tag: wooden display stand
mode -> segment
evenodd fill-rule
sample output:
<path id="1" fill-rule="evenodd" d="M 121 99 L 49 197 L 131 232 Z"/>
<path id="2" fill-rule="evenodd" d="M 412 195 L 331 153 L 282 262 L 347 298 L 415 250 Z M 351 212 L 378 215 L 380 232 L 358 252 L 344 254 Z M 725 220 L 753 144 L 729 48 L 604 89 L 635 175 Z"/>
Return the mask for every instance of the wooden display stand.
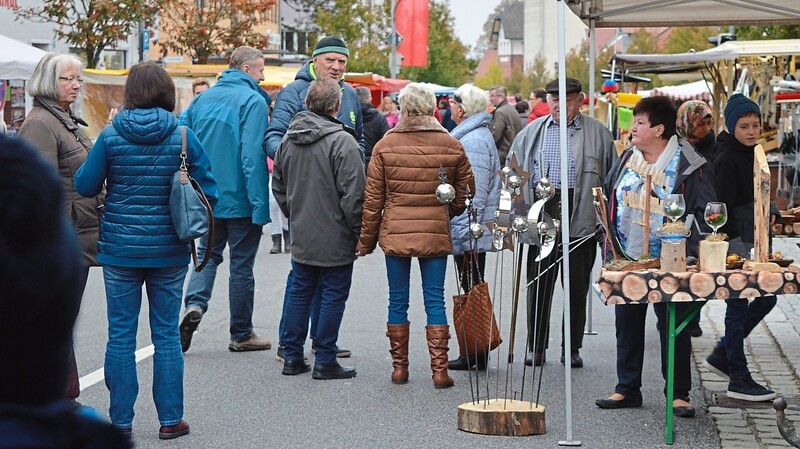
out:
<path id="1" fill-rule="evenodd" d="M 540 435 L 546 433 L 545 418 L 545 408 L 541 405 L 526 401 L 499 399 L 494 399 L 487 401 L 470 402 L 462 404 L 458 407 L 458 428 L 463 431 L 487 435 L 512 436 L 519 436 Z"/>
<path id="2" fill-rule="evenodd" d="M 660 266 L 662 271 L 672 271 L 679 272 L 686 271 L 686 239 L 684 238 L 673 240 L 662 238 L 661 252 L 660 257 Z M 674 241 L 678 243 L 670 243 Z"/>
<path id="3" fill-rule="evenodd" d="M 726 260 L 729 244 L 727 241 L 713 241 L 703 240 L 699 242 L 699 265 L 700 271 L 707 272 L 721 272 L 726 270 Z"/>

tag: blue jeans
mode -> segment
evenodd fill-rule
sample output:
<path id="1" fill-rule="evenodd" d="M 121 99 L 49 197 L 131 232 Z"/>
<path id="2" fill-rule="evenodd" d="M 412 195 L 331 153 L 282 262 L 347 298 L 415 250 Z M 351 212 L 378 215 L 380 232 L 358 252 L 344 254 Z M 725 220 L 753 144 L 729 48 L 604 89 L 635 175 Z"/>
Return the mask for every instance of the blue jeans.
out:
<path id="1" fill-rule="evenodd" d="M 316 340 L 316 363 L 325 364 L 335 363 L 336 357 L 336 345 L 339 330 L 351 286 L 353 263 L 334 267 L 321 267 L 303 264 L 292 260 L 293 278 L 288 302 L 285 306 L 285 360 L 289 362 L 303 359 L 303 348 L 308 330 L 308 325 L 311 309 L 312 299 L 319 290 L 320 296 L 320 306 Z"/>
<path id="2" fill-rule="evenodd" d="M 250 218 L 243 219 L 214 219 L 215 230 L 210 259 L 205 268 L 199 273 L 193 271 L 187 289 L 185 300 L 186 308 L 195 307 L 200 308 L 205 314 L 212 294 L 217 268 L 223 261 L 223 250 L 229 245 L 230 268 L 229 287 L 230 328 L 231 340 L 238 342 L 249 340 L 253 328 L 252 321 L 255 283 L 253 273 L 254 262 L 261 238 L 262 225 L 253 225 Z M 202 258 L 207 250 L 207 238 L 202 238 L 198 248 L 198 259 Z"/>
<path id="3" fill-rule="evenodd" d="M 286 316 L 286 311 L 292 284 L 294 277 L 293 270 L 290 271 L 287 277 L 281 318 L 279 322 L 279 346 L 285 346 Z M 310 313 L 310 337 L 313 342 L 316 338 L 321 302 L 321 289 L 319 288 L 312 299 Z"/>
<path id="4" fill-rule="evenodd" d="M 421 272 L 423 296 L 428 325 L 447 325 L 444 298 L 444 284 L 447 265 L 447 256 L 435 257 L 417 258 Z M 389 297 L 388 324 L 408 324 L 409 292 L 411 257 L 404 257 L 387 255 L 385 256 L 389 289 Z"/>
<path id="5" fill-rule="evenodd" d="M 725 333 L 719 344 L 725 349 L 728 365 L 728 373 L 731 379 L 749 374 L 746 357 L 744 353 L 744 340 L 761 320 L 773 309 L 777 301 L 776 296 L 757 298 L 751 301 L 744 299 L 726 299 Z"/>
<path id="6" fill-rule="evenodd" d="M 186 266 L 159 268 L 130 268 L 105 265 L 103 270 L 107 302 L 108 336 L 105 358 L 105 383 L 110 392 L 109 416 L 112 422 L 118 428 L 131 428 L 134 416 L 134 405 L 139 391 L 135 358 L 137 327 L 142 298 L 142 283 L 146 286 L 149 309 L 149 318 L 152 342 L 155 348 L 153 360 L 153 396 L 160 425 L 169 426 L 179 423 L 183 416 L 183 382 L 184 364 L 179 335 L 179 318 L 183 285 L 187 270 Z"/>

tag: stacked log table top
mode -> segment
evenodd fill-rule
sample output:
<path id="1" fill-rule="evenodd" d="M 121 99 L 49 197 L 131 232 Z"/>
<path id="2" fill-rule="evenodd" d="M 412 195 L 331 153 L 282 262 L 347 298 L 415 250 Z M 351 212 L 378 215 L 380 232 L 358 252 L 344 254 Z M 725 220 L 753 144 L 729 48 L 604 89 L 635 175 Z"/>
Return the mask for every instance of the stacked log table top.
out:
<path id="1" fill-rule="evenodd" d="M 667 302 L 681 302 L 702 301 L 733 298 L 753 298 L 770 295 L 793 294 L 798 292 L 800 285 L 796 265 L 775 272 L 734 270 L 722 272 L 698 272 L 695 267 L 689 267 L 689 271 L 677 273 L 654 270 L 632 271 L 623 272 L 602 270 L 597 283 L 606 304 L 637 304 Z"/>

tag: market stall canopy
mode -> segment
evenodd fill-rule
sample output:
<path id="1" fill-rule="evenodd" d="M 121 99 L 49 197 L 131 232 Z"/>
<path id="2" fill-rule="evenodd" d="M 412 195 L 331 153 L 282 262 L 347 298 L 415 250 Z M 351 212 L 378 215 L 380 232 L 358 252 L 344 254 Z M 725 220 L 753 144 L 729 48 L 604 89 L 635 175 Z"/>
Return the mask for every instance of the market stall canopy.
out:
<path id="1" fill-rule="evenodd" d="M 373 91 L 380 91 L 389 93 L 393 92 L 397 92 L 408 84 L 410 81 L 406 80 L 387 78 L 381 75 L 370 73 L 345 73 L 345 82 L 346 82 L 356 87 L 359 86 L 364 86 L 369 88 Z"/>
<path id="2" fill-rule="evenodd" d="M 615 61 L 622 62 L 632 72 L 649 73 L 688 71 L 697 70 L 704 67 L 706 63 L 714 63 L 724 60 L 731 60 L 748 56 L 773 56 L 800 55 L 800 39 L 785 39 L 783 40 L 742 41 L 729 41 L 710 49 L 698 52 L 670 54 L 618 54 L 614 56 Z"/>
<path id="3" fill-rule="evenodd" d="M 665 96 L 675 100 L 683 101 L 692 100 L 702 100 L 711 105 L 712 101 L 713 83 L 701 80 L 685 84 L 672 86 L 665 86 L 652 89 L 651 96 Z"/>
<path id="4" fill-rule="evenodd" d="M 0 34 L 0 67 L 0 79 L 5 80 L 28 80 L 32 75 L 35 68 L 41 59 L 47 52 Z"/>
<path id="5" fill-rule="evenodd" d="M 422 82 L 421 84 L 433 90 L 433 91 L 436 96 L 450 95 L 454 94 L 457 89 L 456 87 L 451 87 L 443 86 L 436 84 L 432 83 Z"/>
<path id="6" fill-rule="evenodd" d="M 568 7 L 588 25 L 593 20 L 596 28 L 619 27 L 633 26 L 638 27 L 680 26 L 797 24 L 800 19 L 800 1 L 795 0 L 693 0 L 642 1 L 638 0 L 567 0 Z"/>

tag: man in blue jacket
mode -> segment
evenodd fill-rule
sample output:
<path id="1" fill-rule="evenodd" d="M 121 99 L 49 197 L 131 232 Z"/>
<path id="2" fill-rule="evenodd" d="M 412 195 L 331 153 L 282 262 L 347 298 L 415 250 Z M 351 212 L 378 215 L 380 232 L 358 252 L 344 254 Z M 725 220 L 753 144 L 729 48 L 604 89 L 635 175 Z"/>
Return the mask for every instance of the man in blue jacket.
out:
<path id="1" fill-rule="evenodd" d="M 299 70 L 294 81 L 282 89 L 278 95 L 264 143 L 267 155 L 274 160 L 278 149 L 288 129 L 290 123 L 299 112 L 306 110 L 305 103 L 307 92 L 312 81 L 319 78 L 329 78 L 339 83 L 342 89 L 341 106 L 335 118 L 349 128 L 353 129 L 364 159 L 365 145 L 361 107 L 355 89 L 343 81 L 350 51 L 342 38 L 335 36 L 328 36 L 319 40 L 312 53 L 312 59 Z M 320 302 L 317 294 L 312 302 L 310 338 L 314 341 L 318 321 Z M 277 359 L 283 361 L 285 322 L 282 316 L 279 327 L 279 345 Z M 284 298 L 285 306 L 294 274 L 290 271 L 287 281 L 287 287 Z M 337 347 L 337 357 L 350 357 L 350 351 Z"/>
<path id="2" fill-rule="evenodd" d="M 232 51 L 229 68 L 223 72 L 216 84 L 194 100 L 187 113 L 186 125 L 195 131 L 207 153 L 218 185 L 219 199 L 214 209 L 214 242 L 200 241 L 198 258 L 207 250 L 211 251 L 210 261 L 203 271 L 192 273 L 184 300 L 186 308 L 180 327 L 181 346 L 184 352 L 188 350 L 194 333 L 208 307 L 218 266 L 223 260 L 223 250 L 229 245 L 230 268 L 229 291 L 231 340 L 228 349 L 235 352 L 271 349 L 271 341 L 257 336 L 253 330 L 252 318 L 254 302 L 254 286 L 253 265 L 262 234 L 262 226 L 270 222 L 267 161 L 262 144 L 266 132 L 270 97 L 257 84 L 263 80 L 264 59 L 261 51 L 252 47 L 242 46 Z"/>

